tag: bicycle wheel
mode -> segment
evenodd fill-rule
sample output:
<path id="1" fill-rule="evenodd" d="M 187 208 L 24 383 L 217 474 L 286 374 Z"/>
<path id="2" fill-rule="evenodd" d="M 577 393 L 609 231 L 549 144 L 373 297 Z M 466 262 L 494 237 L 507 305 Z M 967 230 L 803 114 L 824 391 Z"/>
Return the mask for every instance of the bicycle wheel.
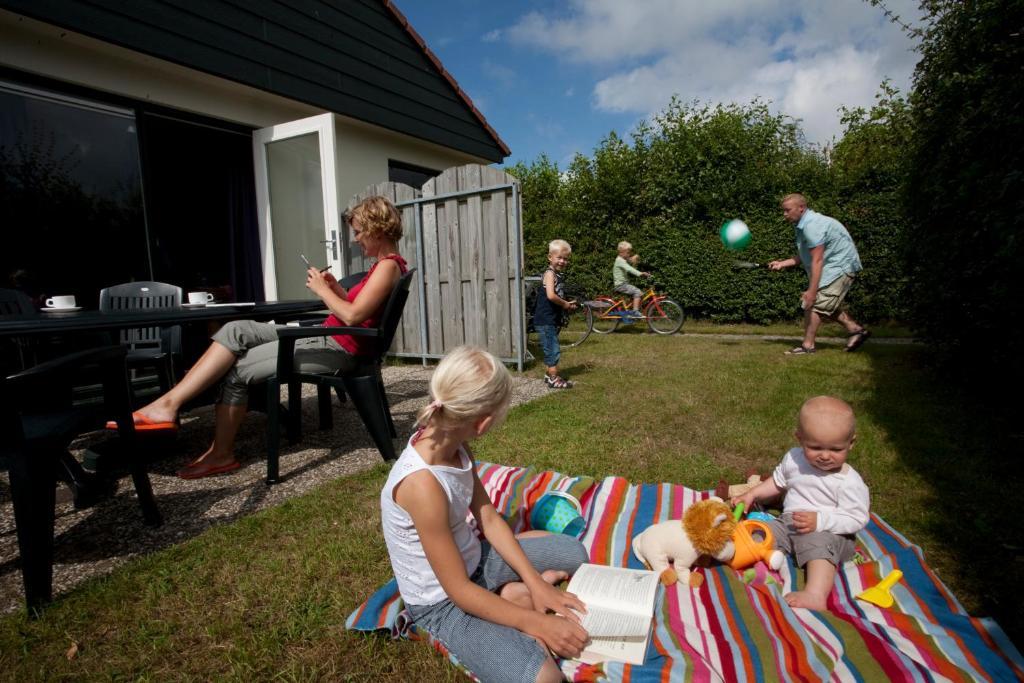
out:
<path id="1" fill-rule="evenodd" d="M 588 306 L 580 306 L 572 312 L 563 312 L 562 324 L 559 329 L 558 336 L 560 347 L 575 347 L 582 343 L 590 334 L 593 328 L 593 312 Z"/>
<path id="2" fill-rule="evenodd" d="M 684 320 L 684 312 L 679 304 L 669 299 L 654 300 L 645 310 L 649 328 L 656 333 L 666 335 L 674 334 L 682 327 Z"/>
<path id="3" fill-rule="evenodd" d="M 620 310 L 616 309 L 609 315 L 612 308 L 612 302 L 599 299 L 593 309 L 593 331 L 599 334 L 608 334 L 616 330 L 620 323 L 621 317 L 619 316 Z"/>

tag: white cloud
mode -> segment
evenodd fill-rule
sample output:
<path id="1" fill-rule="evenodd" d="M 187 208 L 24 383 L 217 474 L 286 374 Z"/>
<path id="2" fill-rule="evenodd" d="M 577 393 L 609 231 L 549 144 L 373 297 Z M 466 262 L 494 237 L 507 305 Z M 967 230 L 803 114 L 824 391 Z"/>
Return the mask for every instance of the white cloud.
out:
<path id="1" fill-rule="evenodd" d="M 890 77 L 896 86 L 906 90 L 916 60 L 911 41 L 876 8 L 857 0 L 695 0 L 572 0 L 564 17 L 530 12 L 505 32 L 512 42 L 552 52 L 570 62 L 587 65 L 599 75 L 593 87 L 593 104 L 598 110 L 649 115 L 662 109 L 674 93 L 686 101 L 748 103 L 756 96 L 769 101 L 775 109 L 802 120 L 804 131 L 810 141 L 824 143 L 841 132 L 837 110 L 841 106 L 869 106 L 882 79 Z M 891 0 L 887 5 L 903 18 L 913 20 L 917 15 L 915 0 Z"/>
<path id="2" fill-rule="evenodd" d="M 565 90 L 564 95 L 566 97 L 573 97 L 575 93 L 575 89 L 574 88 L 570 86 Z"/>
<path id="3" fill-rule="evenodd" d="M 507 66 L 485 59 L 481 65 L 481 72 L 490 79 L 500 84 L 503 88 L 507 89 L 513 86 L 517 79 L 517 75 L 514 69 Z"/>
<path id="4" fill-rule="evenodd" d="M 481 41 L 487 43 L 492 43 L 497 42 L 501 39 L 502 31 L 499 29 L 495 29 L 486 33 L 481 37 Z"/>

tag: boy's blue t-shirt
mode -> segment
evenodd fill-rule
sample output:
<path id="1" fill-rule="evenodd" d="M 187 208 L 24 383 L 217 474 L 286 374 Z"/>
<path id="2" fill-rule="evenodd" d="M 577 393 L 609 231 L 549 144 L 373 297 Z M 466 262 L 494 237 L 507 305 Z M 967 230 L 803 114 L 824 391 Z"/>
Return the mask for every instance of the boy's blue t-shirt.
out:
<path id="1" fill-rule="evenodd" d="M 538 291 L 535 305 L 533 322 L 534 326 L 543 325 L 557 325 L 561 324 L 562 309 L 558 307 L 548 299 L 545 287 L 542 280 Z M 555 293 L 561 298 L 565 299 L 564 273 L 560 273 L 549 268 L 544 272 L 550 271 L 554 273 L 555 279 Z"/>
<path id="2" fill-rule="evenodd" d="M 839 221 L 808 209 L 795 226 L 795 239 L 802 266 L 809 276 L 811 268 L 810 249 L 825 244 L 823 269 L 819 285 L 819 289 L 827 286 L 844 274 L 854 274 L 862 270 L 858 252 L 847 230 Z"/>

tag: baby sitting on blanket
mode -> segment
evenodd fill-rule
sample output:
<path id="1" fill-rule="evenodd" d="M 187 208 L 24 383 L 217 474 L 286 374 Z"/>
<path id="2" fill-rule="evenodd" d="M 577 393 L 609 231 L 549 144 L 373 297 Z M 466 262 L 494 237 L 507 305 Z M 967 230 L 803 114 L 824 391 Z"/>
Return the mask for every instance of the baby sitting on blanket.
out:
<path id="1" fill-rule="evenodd" d="M 855 551 L 854 535 L 869 522 L 869 492 L 861 477 L 846 461 L 855 440 L 855 418 L 851 407 L 842 400 L 824 395 L 806 400 L 800 410 L 795 436 L 800 445 L 787 452 L 770 477 L 748 492 L 731 500 L 733 506 L 742 501 L 748 511 L 754 502 L 770 499 L 785 492 L 783 515 L 770 523 L 776 548 L 795 557 L 797 564 L 807 570 L 805 589 L 787 594 L 785 599 L 789 606 L 825 610 L 828 596 L 833 586 L 838 565 L 853 558 Z"/>

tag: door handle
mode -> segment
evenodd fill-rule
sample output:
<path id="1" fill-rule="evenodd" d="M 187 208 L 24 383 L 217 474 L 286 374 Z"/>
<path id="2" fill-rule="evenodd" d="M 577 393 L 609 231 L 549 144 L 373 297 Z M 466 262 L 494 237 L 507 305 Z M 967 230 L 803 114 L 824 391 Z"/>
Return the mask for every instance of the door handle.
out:
<path id="1" fill-rule="evenodd" d="M 338 259 L 337 248 L 337 230 L 331 230 L 331 239 L 321 241 L 322 244 L 329 244 L 332 254 L 333 261 Z"/>

